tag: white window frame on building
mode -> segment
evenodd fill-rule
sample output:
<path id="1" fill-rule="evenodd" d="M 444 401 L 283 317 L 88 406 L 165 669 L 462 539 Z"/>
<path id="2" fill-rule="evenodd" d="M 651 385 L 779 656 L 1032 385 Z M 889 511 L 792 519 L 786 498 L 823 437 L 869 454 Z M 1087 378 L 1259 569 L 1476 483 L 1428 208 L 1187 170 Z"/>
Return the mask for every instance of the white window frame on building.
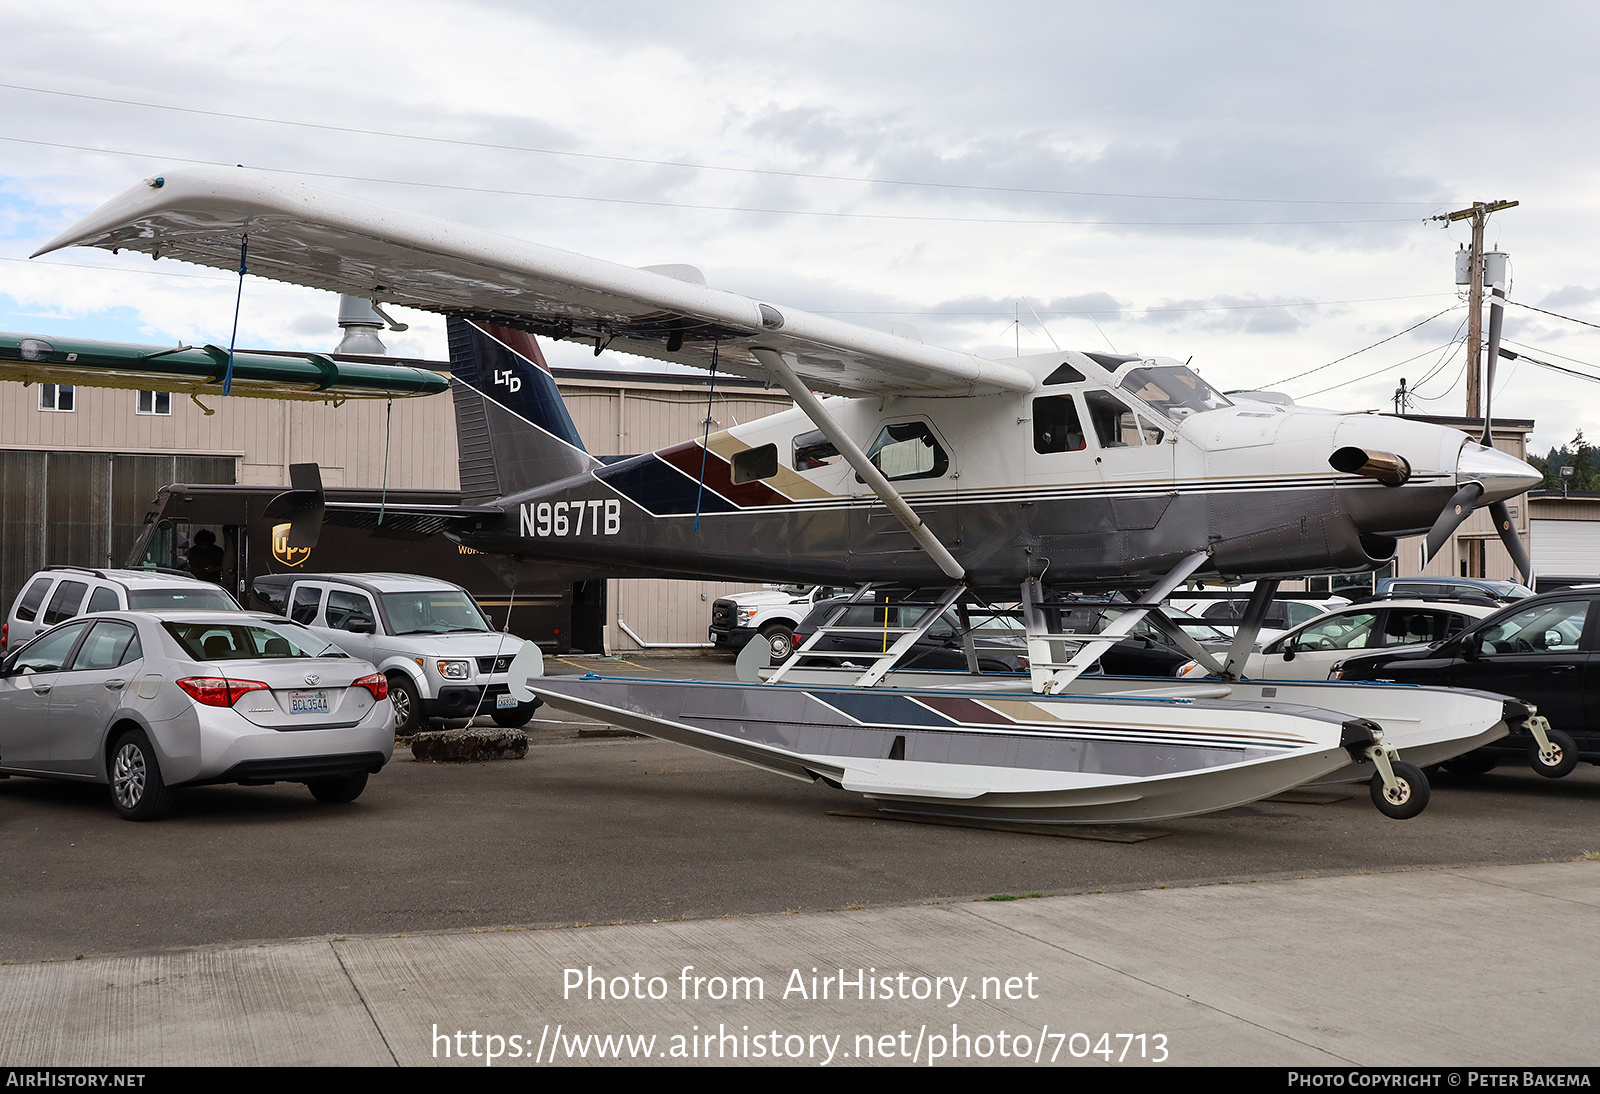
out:
<path id="1" fill-rule="evenodd" d="M 172 414 L 171 393 L 162 391 L 156 391 L 138 390 L 137 395 L 136 413 L 142 415 L 170 416 Z"/>
<path id="2" fill-rule="evenodd" d="M 75 391 L 73 385 L 63 385 L 40 383 L 39 388 L 39 407 L 40 411 L 63 412 L 73 412 L 75 408 Z"/>

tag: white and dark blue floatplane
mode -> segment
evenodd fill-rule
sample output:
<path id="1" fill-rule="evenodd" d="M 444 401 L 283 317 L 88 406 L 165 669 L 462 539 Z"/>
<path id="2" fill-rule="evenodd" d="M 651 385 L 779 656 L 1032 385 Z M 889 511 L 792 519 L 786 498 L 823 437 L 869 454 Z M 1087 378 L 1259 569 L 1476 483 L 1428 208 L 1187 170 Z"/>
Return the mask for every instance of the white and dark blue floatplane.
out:
<path id="1" fill-rule="evenodd" d="M 826 780 L 900 810 L 1052 821 L 1141 821 L 1224 809 L 1315 780 L 1370 777 L 1375 804 L 1394 817 L 1416 815 L 1429 794 L 1421 769 L 1512 731 L 1548 744 L 1544 725 L 1527 706 L 1471 691 L 1242 681 L 1242 669 L 1279 580 L 1311 573 L 1366 572 L 1393 559 L 1399 538 L 1426 533 L 1430 558 L 1476 508 L 1485 508 L 1524 576 L 1529 562 L 1505 504 L 1542 480 L 1542 474 L 1481 436 L 1398 416 L 1308 409 L 1277 393 L 1222 394 L 1180 359 L 1068 350 L 1001 361 L 924 344 L 912 330 L 879 331 L 715 288 L 690 265 L 631 267 L 314 189 L 279 175 L 186 167 L 147 178 L 44 246 L 132 250 L 232 271 L 248 250 L 253 269 L 273 279 L 449 315 L 463 505 L 385 509 L 395 527 L 443 534 L 491 559 L 511 586 L 539 586 L 554 562 L 585 565 L 601 574 L 945 589 L 929 612 L 886 627 L 864 670 L 814 664 L 818 636 L 851 628 L 835 618 L 761 683 L 754 666 L 733 684 L 522 676 L 546 703 L 795 777 Z M 586 452 L 534 342 L 535 335 L 706 369 L 783 387 L 795 408 L 651 452 L 602 460 Z M 963 633 L 970 673 L 928 676 L 906 656 L 946 610 L 993 603 L 1007 589 L 1027 652 L 1027 677 L 992 678 Z M 1256 581 L 1245 620 L 1225 657 L 1199 646 L 1162 613 L 1161 601 L 1187 579 Z M 1190 654 L 1197 670 L 1181 681 L 1124 680 L 1088 674 L 1103 652 L 1145 618 Z M 1065 597 L 1131 591 L 1129 609 L 1098 633 L 1075 634 L 1058 625 Z M 370 519 L 357 505 L 324 504 L 319 489 L 286 498 L 303 523 Z M 1503 290 L 1492 301 L 1487 389 L 1493 391 Z"/>

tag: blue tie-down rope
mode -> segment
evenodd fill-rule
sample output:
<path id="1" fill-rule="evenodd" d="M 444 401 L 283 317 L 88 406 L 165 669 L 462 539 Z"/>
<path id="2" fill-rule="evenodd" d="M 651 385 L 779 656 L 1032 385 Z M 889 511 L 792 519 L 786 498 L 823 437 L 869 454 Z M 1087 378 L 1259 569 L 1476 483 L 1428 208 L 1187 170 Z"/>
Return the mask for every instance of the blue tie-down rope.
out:
<path id="1" fill-rule="evenodd" d="M 246 263 L 248 235 L 241 235 L 241 250 L 240 265 L 238 270 L 239 284 L 232 334 L 230 340 L 228 359 L 223 383 L 222 394 L 227 397 L 230 393 L 234 367 L 234 354 L 240 310 L 244 277 L 247 271 Z"/>

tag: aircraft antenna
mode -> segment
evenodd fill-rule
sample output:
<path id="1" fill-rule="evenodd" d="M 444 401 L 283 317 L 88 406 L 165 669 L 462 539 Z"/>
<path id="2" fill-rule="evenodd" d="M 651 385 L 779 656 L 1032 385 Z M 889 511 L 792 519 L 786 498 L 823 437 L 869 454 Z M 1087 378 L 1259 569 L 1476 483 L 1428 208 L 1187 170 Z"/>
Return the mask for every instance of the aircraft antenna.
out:
<path id="1" fill-rule="evenodd" d="M 1040 324 L 1041 328 L 1050 340 L 1057 352 L 1060 352 L 1060 346 L 1049 331 L 1039 314 L 1030 303 L 1030 311 L 1034 317 Z"/>

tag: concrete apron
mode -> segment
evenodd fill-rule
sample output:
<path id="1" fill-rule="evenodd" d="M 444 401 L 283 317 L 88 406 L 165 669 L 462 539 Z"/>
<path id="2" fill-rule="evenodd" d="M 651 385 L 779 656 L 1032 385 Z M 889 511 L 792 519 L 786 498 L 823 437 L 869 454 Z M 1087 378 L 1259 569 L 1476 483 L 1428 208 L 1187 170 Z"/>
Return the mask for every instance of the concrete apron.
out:
<path id="1" fill-rule="evenodd" d="M 1592 933 L 1600 903 L 1600 863 L 1580 862 L 1332 877 L 1193 888 L 642 924 L 297 940 L 0 967 L 0 1043 L 8 1066 L 529 1064 L 554 1062 L 753 1063 L 1092 1063 L 1207 1065 L 1593 1065 L 1600 1057 L 1590 1013 L 1600 966 Z"/>

